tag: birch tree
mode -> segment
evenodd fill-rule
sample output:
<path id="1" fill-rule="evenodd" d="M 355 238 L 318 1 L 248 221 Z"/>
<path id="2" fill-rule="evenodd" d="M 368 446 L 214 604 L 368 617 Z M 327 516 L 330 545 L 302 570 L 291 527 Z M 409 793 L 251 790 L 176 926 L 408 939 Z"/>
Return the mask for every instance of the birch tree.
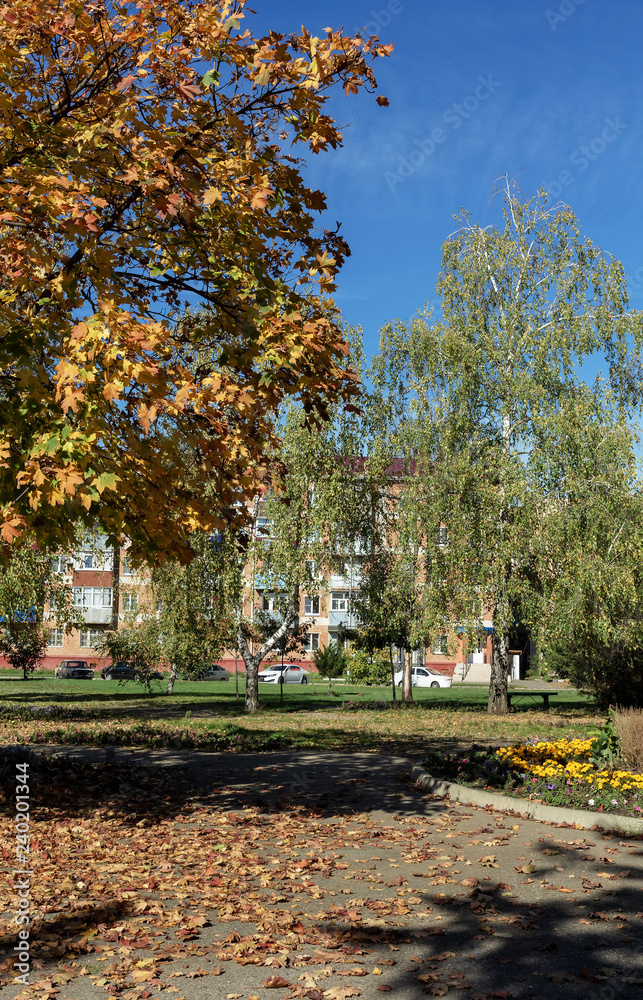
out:
<path id="1" fill-rule="evenodd" d="M 255 504 L 253 510 L 253 536 L 250 548 L 245 554 L 248 565 L 246 600 L 253 608 L 258 596 L 269 600 L 274 629 L 267 629 L 264 614 L 262 637 L 254 640 L 251 625 L 240 606 L 237 630 L 237 644 L 246 668 L 245 710 L 254 713 L 258 708 L 258 670 L 265 657 L 277 648 L 286 635 L 299 627 L 302 598 L 306 595 L 320 595 L 326 588 L 327 575 L 350 546 L 360 520 L 358 512 L 360 498 L 353 462 L 359 451 L 359 420 L 351 414 L 330 409 L 330 422 L 318 428 L 307 426 L 302 408 L 291 407 L 285 416 L 281 448 L 272 455 L 272 485 Z"/>
<path id="2" fill-rule="evenodd" d="M 382 424 L 389 449 L 410 463 L 405 485 L 405 521 L 421 531 L 424 571 L 424 632 L 427 639 L 446 623 L 474 643 L 487 614 L 493 618 L 491 674 L 488 711 L 506 713 L 510 631 L 517 621 L 545 630 L 561 628 L 560 605 L 564 602 L 566 628 L 573 628 L 574 608 L 583 610 L 580 627 L 594 628 L 586 601 L 594 569 L 594 590 L 601 590 L 607 577 L 600 570 L 616 559 L 630 566 L 636 520 L 629 518 L 630 532 L 607 531 L 618 523 L 619 507 L 637 496 L 631 422 L 643 395 L 640 315 L 629 312 L 622 264 L 582 235 L 573 212 L 564 205 L 547 206 L 544 196 L 521 202 L 506 186 L 502 225 L 481 227 L 465 212 L 445 244 L 437 289 L 441 305 L 435 316 L 428 307 L 410 323 L 394 322 L 384 327 L 372 377 L 379 394 Z M 582 366 L 594 357 L 606 372 L 584 380 Z M 590 602 L 596 615 L 601 613 L 601 603 Z"/>

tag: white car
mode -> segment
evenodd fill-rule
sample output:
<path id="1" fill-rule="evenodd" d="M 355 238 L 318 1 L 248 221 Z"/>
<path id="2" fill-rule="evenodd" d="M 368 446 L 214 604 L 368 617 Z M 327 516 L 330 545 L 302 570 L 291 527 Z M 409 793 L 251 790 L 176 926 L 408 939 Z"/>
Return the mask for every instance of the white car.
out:
<path id="1" fill-rule="evenodd" d="M 207 669 L 199 678 L 199 680 L 212 680 L 227 681 L 229 678 L 229 672 L 219 664 L 214 664 Z"/>
<path id="2" fill-rule="evenodd" d="M 283 673 L 280 665 L 265 668 L 258 673 L 258 678 L 259 682 L 273 683 L 277 684 L 280 683 L 283 676 L 283 683 L 308 684 L 309 672 L 305 670 L 300 666 L 293 664 L 283 664 Z"/>
<path id="3" fill-rule="evenodd" d="M 429 687 L 435 688 L 442 687 L 446 688 L 451 687 L 452 683 L 451 678 L 427 667 L 417 666 L 412 666 L 412 686 Z M 403 672 L 400 670 L 395 673 L 395 683 L 399 688 L 402 684 Z"/>

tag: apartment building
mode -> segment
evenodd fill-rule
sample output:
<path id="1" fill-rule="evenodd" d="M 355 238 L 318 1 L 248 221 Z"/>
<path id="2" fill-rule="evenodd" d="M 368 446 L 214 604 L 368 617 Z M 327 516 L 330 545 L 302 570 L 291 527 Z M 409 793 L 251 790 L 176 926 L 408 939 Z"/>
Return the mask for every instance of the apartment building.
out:
<path id="1" fill-rule="evenodd" d="M 115 551 L 106 545 L 104 538 L 99 535 L 92 537 L 71 556 L 56 556 L 53 560 L 53 568 L 72 589 L 74 609 L 77 617 L 83 621 L 81 627 L 69 633 L 53 625 L 49 628 L 50 640 L 43 666 L 53 669 L 64 659 L 85 659 L 100 668 L 110 662 L 98 655 L 97 650 L 102 634 L 108 629 L 117 628 L 123 623 L 124 613 L 135 610 L 145 588 L 139 576 L 135 574 L 128 562 L 126 547 Z M 53 609 L 45 609 L 45 622 L 54 616 Z"/>
<path id="2" fill-rule="evenodd" d="M 126 615 L 131 621 L 131 612 L 147 603 L 145 578 L 130 567 L 125 546 L 114 552 L 99 535 L 93 537 L 70 558 L 54 557 L 54 568 L 73 589 L 73 603 L 84 624 L 70 633 L 51 625 L 50 641 L 44 663 L 45 668 L 54 669 L 63 659 L 81 658 L 100 668 L 109 661 L 100 658 L 97 650 L 103 631 L 121 626 Z M 312 670 L 315 651 L 337 640 L 341 628 L 359 625 L 354 608 L 354 600 L 360 590 L 364 552 L 356 545 L 354 552 L 338 560 L 330 572 L 317 574 L 318 585 L 300 598 L 299 616 L 308 628 L 300 654 L 288 655 L 288 660 Z M 453 677 L 454 681 L 488 682 L 490 670 L 492 621 L 484 620 L 485 636 L 477 649 L 468 649 L 456 633 L 438 637 L 431 647 L 414 653 L 414 662 L 428 666 Z M 278 595 L 267 589 L 250 556 L 245 571 L 246 586 L 244 613 L 251 621 L 260 611 L 278 618 Z M 244 669 L 243 660 L 230 648 L 219 658 L 219 662 L 231 671 Z M 518 648 L 514 653 L 514 676 L 520 676 L 521 659 Z M 403 660 L 403 650 L 394 650 L 394 659 Z M 258 529 L 266 530 L 266 519 L 259 518 Z"/>

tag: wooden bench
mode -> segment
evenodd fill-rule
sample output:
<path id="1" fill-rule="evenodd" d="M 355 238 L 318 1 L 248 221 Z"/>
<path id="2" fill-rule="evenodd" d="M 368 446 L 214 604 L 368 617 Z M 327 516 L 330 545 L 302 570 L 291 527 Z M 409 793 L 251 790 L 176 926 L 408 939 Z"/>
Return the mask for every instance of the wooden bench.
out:
<path id="1" fill-rule="evenodd" d="M 508 691 L 507 697 L 508 701 L 508 707 L 511 708 L 512 700 L 516 701 L 524 698 L 535 699 L 541 699 L 544 707 L 544 711 L 549 711 L 549 699 L 557 696 L 559 692 L 554 691 L 513 690 L 515 691 Z"/>

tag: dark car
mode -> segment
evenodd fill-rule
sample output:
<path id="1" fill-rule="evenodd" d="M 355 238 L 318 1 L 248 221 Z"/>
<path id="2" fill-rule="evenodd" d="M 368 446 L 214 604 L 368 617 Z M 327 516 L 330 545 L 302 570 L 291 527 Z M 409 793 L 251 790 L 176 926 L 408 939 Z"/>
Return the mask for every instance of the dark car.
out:
<path id="1" fill-rule="evenodd" d="M 55 678 L 83 679 L 93 679 L 94 671 L 85 660 L 62 660 L 55 670 Z"/>
<path id="2" fill-rule="evenodd" d="M 114 680 L 129 679 L 134 679 L 136 675 L 134 668 L 127 663 L 123 662 L 120 662 L 106 666 L 101 672 L 101 677 L 104 679 Z"/>
<path id="3" fill-rule="evenodd" d="M 101 678 L 112 680 L 133 679 L 137 678 L 135 668 L 126 662 L 121 661 L 115 664 L 108 665 L 101 672 Z M 149 679 L 163 679 L 163 674 L 159 671 L 152 671 L 149 675 Z"/>

